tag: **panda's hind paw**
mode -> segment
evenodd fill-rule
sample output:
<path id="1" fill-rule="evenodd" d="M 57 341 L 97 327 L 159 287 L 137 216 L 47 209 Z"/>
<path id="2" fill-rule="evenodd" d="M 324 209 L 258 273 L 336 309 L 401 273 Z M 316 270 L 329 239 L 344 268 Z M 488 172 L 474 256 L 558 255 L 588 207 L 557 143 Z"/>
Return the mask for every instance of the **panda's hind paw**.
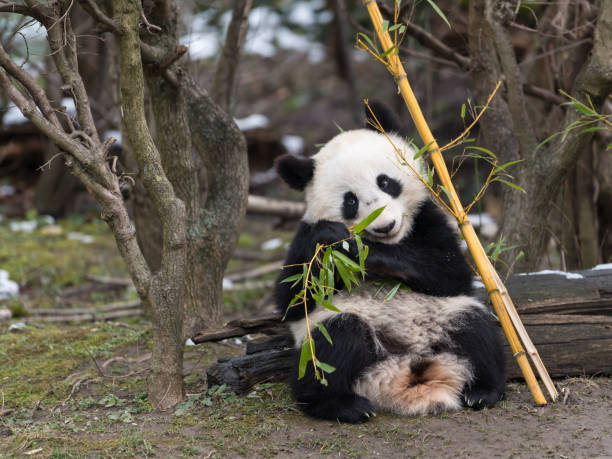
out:
<path id="1" fill-rule="evenodd" d="M 464 392 L 463 397 L 463 405 L 477 411 L 485 408 L 492 408 L 502 397 L 504 393 L 500 394 L 498 390 L 484 389 L 475 389 Z"/>

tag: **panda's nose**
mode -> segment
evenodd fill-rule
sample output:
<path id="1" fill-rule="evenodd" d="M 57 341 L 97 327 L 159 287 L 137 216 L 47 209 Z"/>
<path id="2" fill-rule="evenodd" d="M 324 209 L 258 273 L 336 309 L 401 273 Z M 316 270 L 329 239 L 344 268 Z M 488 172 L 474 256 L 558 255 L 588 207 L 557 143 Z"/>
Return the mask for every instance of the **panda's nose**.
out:
<path id="1" fill-rule="evenodd" d="M 377 233 L 386 234 L 390 232 L 394 227 L 395 225 L 395 221 L 392 221 L 392 222 L 385 226 L 384 227 L 376 228 L 373 231 Z"/>

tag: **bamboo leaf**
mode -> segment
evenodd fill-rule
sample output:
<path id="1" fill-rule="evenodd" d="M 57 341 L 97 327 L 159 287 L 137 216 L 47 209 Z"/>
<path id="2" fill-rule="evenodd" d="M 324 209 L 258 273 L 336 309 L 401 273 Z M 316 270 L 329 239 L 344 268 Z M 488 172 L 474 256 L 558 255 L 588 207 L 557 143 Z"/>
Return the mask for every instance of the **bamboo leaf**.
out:
<path id="1" fill-rule="evenodd" d="M 462 119 L 465 119 L 466 109 L 466 104 L 464 104 L 466 103 L 462 104 L 461 110 L 461 114 L 460 115 Z"/>
<path id="2" fill-rule="evenodd" d="M 450 29 L 451 27 L 451 26 L 448 20 L 445 15 L 441 10 L 433 1 L 434 0 L 427 0 L 427 1 L 434 10 L 444 21 L 448 26 Z"/>
<path id="3" fill-rule="evenodd" d="M 522 159 L 520 160 L 518 160 L 510 161 L 502 165 L 497 167 L 493 170 L 492 175 L 496 175 L 501 171 L 507 168 L 508 167 L 521 162 L 525 160 Z"/>
<path id="4" fill-rule="evenodd" d="M 373 50 L 377 50 L 377 48 L 373 42 L 368 35 L 362 32 L 359 32 L 358 35 L 359 36 L 363 38 L 371 47 Z"/>
<path id="5" fill-rule="evenodd" d="M 334 257 L 335 257 L 342 261 L 345 265 L 351 269 L 359 271 L 360 270 L 360 266 L 354 261 L 345 255 L 340 252 L 334 250 L 333 253 Z"/>
<path id="6" fill-rule="evenodd" d="M 382 59 L 386 57 L 388 55 L 397 48 L 394 46 L 392 46 L 379 56 Z"/>
<path id="7" fill-rule="evenodd" d="M 287 283 L 295 281 L 299 279 L 302 279 L 303 275 L 302 273 L 300 273 L 287 277 L 280 281 L 280 283 Z"/>
<path id="8" fill-rule="evenodd" d="M 332 252 L 332 248 L 330 247 L 328 247 L 325 252 L 324 255 L 323 259 L 322 264 L 323 267 L 327 267 L 330 261 L 330 259 Z"/>
<path id="9" fill-rule="evenodd" d="M 414 160 L 416 160 L 420 158 L 426 152 L 427 152 L 431 145 L 432 145 L 433 141 L 432 141 L 422 147 L 417 151 L 413 157 Z"/>
<path id="10" fill-rule="evenodd" d="M 339 131 L 341 133 L 345 132 L 343 128 L 335 121 L 333 121 L 334 124 Z"/>
<path id="11" fill-rule="evenodd" d="M 501 179 L 497 180 L 509 186 L 522 192 L 526 194 L 526 190 L 518 185 L 515 184 L 506 180 Z"/>
<path id="12" fill-rule="evenodd" d="M 316 325 L 317 326 L 319 330 L 330 344 L 333 345 L 333 342 L 326 328 L 321 322 L 317 322 Z"/>
<path id="13" fill-rule="evenodd" d="M 334 312 L 341 313 L 342 311 L 340 310 L 331 303 L 328 301 L 324 299 L 322 299 L 318 304 L 323 307 Z"/>
<path id="14" fill-rule="evenodd" d="M 302 345 L 300 356 L 299 364 L 298 379 L 300 379 L 304 377 L 306 369 L 308 363 L 312 358 L 311 340 L 310 338 L 305 338 Z M 314 348 L 314 342 L 312 342 L 312 348 Z"/>
<path id="15" fill-rule="evenodd" d="M 480 151 L 490 156 L 491 157 L 496 159 L 497 158 L 495 154 L 490 150 L 482 147 L 474 146 L 469 146 L 465 148 L 467 149 Z"/>
<path id="16" fill-rule="evenodd" d="M 378 218 L 384 210 L 386 205 L 375 210 L 354 227 L 352 231 L 356 234 L 359 234 L 377 218 Z"/>
<path id="17" fill-rule="evenodd" d="M 334 257 L 334 263 L 339 274 L 344 284 L 349 292 L 350 292 L 351 288 L 351 283 L 349 275 L 344 265 L 338 260 Z"/>
<path id="18" fill-rule="evenodd" d="M 384 300 L 384 301 L 388 301 L 392 299 L 394 297 L 401 285 L 401 282 L 395 285 L 387 295 Z"/>
<path id="19" fill-rule="evenodd" d="M 389 29 L 389 21 L 387 20 L 383 20 L 382 23 L 382 32 L 384 33 L 388 31 Z"/>
<path id="20" fill-rule="evenodd" d="M 398 24 L 400 23 L 396 24 L 395 24 L 388 28 L 388 31 L 391 32 L 400 28 L 404 24 Z"/>
<path id="21" fill-rule="evenodd" d="M 317 366 L 326 373 L 333 373 L 336 369 L 336 368 L 330 365 L 317 360 Z"/>

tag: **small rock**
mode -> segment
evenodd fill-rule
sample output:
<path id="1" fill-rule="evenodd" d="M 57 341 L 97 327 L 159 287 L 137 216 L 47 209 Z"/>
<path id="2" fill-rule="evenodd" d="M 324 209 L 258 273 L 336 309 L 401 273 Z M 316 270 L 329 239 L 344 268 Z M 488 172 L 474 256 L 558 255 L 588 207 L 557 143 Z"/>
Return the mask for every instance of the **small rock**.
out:
<path id="1" fill-rule="evenodd" d="M 8 321 L 12 318 L 12 314 L 11 310 L 7 309 L 0 309 L 0 322 L 4 322 Z"/>

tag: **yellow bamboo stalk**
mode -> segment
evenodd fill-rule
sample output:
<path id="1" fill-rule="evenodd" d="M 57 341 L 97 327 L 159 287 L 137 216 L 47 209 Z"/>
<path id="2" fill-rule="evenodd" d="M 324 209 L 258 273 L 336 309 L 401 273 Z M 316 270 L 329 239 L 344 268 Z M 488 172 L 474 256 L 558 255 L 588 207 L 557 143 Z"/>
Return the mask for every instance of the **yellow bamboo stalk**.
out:
<path id="1" fill-rule="evenodd" d="M 558 393 L 522 323 L 507 291 L 488 258 L 470 222 L 457 194 L 438 146 L 426 122 L 408 81 L 407 76 L 395 49 L 386 55 L 387 66 L 394 77 L 419 133 L 425 145 L 430 145 L 429 152 L 440 180 L 450 195 L 450 204 L 459 226 L 482 278 L 502 327 L 536 404 L 543 405 L 547 403 L 525 353 L 524 344 L 552 400 L 557 400 Z M 384 52 L 395 46 L 387 32 L 382 30 L 383 19 L 375 0 L 363 0 L 367 9 Z"/>

